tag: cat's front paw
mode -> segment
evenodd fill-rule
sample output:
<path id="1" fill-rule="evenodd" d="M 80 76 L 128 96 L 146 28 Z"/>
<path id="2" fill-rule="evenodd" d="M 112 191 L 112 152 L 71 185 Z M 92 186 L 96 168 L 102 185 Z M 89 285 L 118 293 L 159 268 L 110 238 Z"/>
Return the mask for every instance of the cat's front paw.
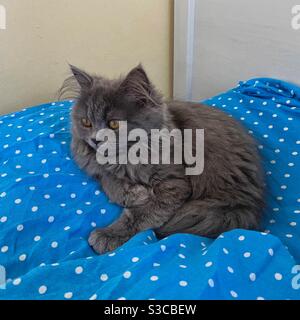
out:
<path id="1" fill-rule="evenodd" d="M 127 193 L 125 196 L 125 207 L 129 208 L 132 207 L 136 207 L 146 205 L 149 200 L 150 194 L 149 190 L 145 187 L 142 185 L 133 185 L 135 186 L 131 186 L 127 191 Z"/>
<path id="2" fill-rule="evenodd" d="M 104 254 L 108 252 L 112 251 L 123 245 L 129 238 L 126 237 L 126 238 L 118 236 L 114 234 L 109 230 L 101 229 L 97 229 L 91 233 L 88 241 L 90 245 L 94 250 L 96 252 L 99 254 Z"/>

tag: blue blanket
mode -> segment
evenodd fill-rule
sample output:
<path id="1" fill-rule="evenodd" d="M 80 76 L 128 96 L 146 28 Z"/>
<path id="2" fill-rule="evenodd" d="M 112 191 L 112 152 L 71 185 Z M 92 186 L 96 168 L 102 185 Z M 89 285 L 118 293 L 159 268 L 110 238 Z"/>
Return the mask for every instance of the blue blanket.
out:
<path id="1" fill-rule="evenodd" d="M 242 83 L 236 88 L 206 101 L 209 105 L 217 107 L 241 121 L 257 139 L 267 175 L 267 205 L 264 222 L 265 233 L 240 230 L 235 230 L 224 234 L 214 240 L 179 233 L 159 242 L 151 230 L 140 233 L 115 252 L 101 256 L 96 256 L 87 243 L 88 234 L 95 228 L 107 226 L 119 216 L 121 208 L 110 203 L 98 184 L 77 168 L 70 153 L 70 125 L 69 114 L 74 102 L 53 103 L 26 109 L 16 113 L 0 117 L 0 280 L 6 280 L 1 284 L 0 299 L 300 299 L 300 257 L 300 88 L 278 80 L 268 79 L 255 79 Z"/>

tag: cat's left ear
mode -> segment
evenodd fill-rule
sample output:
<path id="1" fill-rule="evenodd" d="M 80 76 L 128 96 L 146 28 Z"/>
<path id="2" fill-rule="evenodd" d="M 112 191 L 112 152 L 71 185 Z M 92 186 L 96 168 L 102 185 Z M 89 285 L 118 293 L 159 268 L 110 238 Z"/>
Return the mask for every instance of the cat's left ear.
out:
<path id="1" fill-rule="evenodd" d="M 121 89 L 129 96 L 135 100 L 138 104 L 143 105 L 150 105 L 157 106 L 161 104 L 161 96 L 156 90 L 154 86 L 149 79 L 144 69 L 140 63 L 138 66 L 131 70 L 121 85 Z"/>
<path id="2" fill-rule="evenodd" d="M 92 87 L 93 83 L 93 77 L 84 71 L 72 65 L 70 65 L 70 68 L 76 80 L 82 89 L 89 89 Z"/>

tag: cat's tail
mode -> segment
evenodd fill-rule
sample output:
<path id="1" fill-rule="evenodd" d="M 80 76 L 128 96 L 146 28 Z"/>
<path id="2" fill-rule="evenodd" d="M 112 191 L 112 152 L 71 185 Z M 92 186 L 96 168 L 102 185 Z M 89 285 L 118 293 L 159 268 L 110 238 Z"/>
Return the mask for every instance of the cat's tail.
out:
<path id="1" fill-rule="evenodd" d="M 235 229 L 242 229 L 259 230 L 261 217 L 262 214 L 256 206 L 238 206 L 233 207 L 214 200 L 194 200 L 188 202 L 181 207 L 171 220 L 169 220 L 166 224 L 156 231 L 158 237 L 162 238 L 175 233 L 188 233 L 211 238 L 215 238 L 225 232 Z"/>

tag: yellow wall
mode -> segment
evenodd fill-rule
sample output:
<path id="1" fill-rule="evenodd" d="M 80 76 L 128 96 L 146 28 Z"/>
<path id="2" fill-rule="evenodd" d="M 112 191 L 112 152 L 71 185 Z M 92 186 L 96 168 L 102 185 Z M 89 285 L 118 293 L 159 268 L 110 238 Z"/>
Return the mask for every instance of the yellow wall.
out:
<path id="1" fill-rule="evenodd" d="M 0 4 L 5 6 L 7 13 L 7 30 L 0 30 L 0 114 L 20 109 L 24 107 L 54 100 L 57 92 L 63 80 L 68 74 L 67 62 L 78 66 L 91 72 L 95 72 L 112 77 L 123 74 L 140 62 L 143 63 L 151 78 L 166 96 L 171 96 L 172 70 L 172 28 L 173 4 L 171 0 L 0 0 Z"/>

